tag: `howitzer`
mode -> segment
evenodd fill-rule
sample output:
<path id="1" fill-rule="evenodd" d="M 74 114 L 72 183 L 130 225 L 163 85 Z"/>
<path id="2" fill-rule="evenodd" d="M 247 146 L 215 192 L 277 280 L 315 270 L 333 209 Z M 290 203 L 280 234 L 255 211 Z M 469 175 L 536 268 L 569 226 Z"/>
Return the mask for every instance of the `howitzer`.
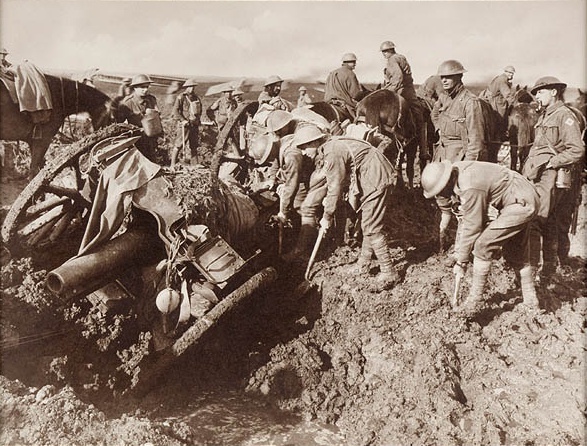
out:
<path id="1" fill-rule="evenodd" d="M 79 295 L 91 293 L 112 281 L 132 267 L 143 266 L 153 261 L 155 237 L 144 229 L 133 229 L 107 242 L 101 247 L 87 254 L 71 259 L 47 274 L 46 284 L 49 289 L 64 300 L 69 300 Z"/>

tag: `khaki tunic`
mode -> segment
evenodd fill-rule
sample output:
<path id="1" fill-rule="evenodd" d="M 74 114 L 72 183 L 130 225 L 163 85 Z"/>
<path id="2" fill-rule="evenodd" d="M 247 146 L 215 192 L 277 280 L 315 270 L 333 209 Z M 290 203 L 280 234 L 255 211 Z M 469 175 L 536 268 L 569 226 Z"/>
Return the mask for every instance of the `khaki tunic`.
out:
<path id="1" fill-rule="evenodd" d="M 384 88 L 397 92 L 409 102 L 414 101 L 416 97 L 411 68 L 405 56 L 395 53 L 388 58 L 384 70 Z"/>
<path id="2" fill-rule="evenodd" d="M 499 113 L 502 118 L 505 118 L 508 108 L 513 102 L 514 91 L 511 84 L 505 73 L 495 77 L 488 86 L 486 92 L 487 98 L 493 109 Z"/>
<path id="3" fill-rule="evenodd" d="M 326 80 L 324 101 L 329 102 L 336 100 L 342 101 L 349 106 L 354 109 L 358 98 L 362 91 L 362 89 L 353 70 L 346 66 L 342 66 L 337 69 L 330 72 Z"/>
<path id="4" fill-rule="evenodd" d="M 461 84 L 455 88 L 451 95 L 443 93 L 435 105 L 432 114 L 432 119 L 440 135 L 439 145 L 435 154 L 435 161 L 449 160 L 452 162 L 464 160 L 486 160 L 488 155 L 487 144 L 484 134 L 484 121 L 482 109 L 478 98 Z"/>
<path id="5" fill-rule="evenodd" d="M 485 260 L 491 260 L 496 252 L 503 246 L 511 262 L 520 266 L 527 262 L 527 241 L 529 225 L 537 213 L 539 202 L 538 195 L 531 183 L 520 174 L 503 166 L 488 162 L 462 161 L 453 164 L 458 170 L 458 179 L 453 191 L 460 203 L 459 210 L 460 217 L 455 244 L 455 253 L 457 261 L 468 262 L 472 252 L 475 257 Z M 499 211 L 498 217 L 489 222 L 488 211 L 490 205 Z"/>

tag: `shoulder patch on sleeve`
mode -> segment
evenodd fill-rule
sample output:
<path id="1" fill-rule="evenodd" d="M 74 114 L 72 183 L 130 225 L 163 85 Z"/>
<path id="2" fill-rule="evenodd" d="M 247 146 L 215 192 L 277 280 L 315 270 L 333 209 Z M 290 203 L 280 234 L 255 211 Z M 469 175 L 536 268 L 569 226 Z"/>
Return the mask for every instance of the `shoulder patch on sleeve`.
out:
<path id="1" fill-rule="evenodd" d="M 572 126 L 574 122 L 572 118 L 571 119 L 570 117 L 565 120 L 565 124 L 569 126 Z"/>

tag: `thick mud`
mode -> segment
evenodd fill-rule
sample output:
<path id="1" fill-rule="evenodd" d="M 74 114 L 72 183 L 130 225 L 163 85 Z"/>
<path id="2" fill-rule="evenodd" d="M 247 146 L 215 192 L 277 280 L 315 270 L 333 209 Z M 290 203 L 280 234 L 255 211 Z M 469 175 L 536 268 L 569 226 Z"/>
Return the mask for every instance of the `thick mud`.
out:
<path id="1" fill-rule="evenodd" d="M 587 305 L 585 282 L 586 187 L 576 235 L 572 237 L 573 264 L 559 269 L 552 282 L 538 289 L 541 311 L 525 309 L 513 272 L 502 259 L 494 260 L 485 297 L 486 309 L 473 320 L 465 320 L 452 310 L 449 301 L 453 291 L 452 269 L 445 264 L 446 256 L 437 253 L 436 229 L 439 215 L 434 203 L 423 198 L 420 191 L 395 190 L 390 205 L 388 231 L 394 262 L 402 280 L 391 291 L 377 291 L 372 282 L 378 268 L 374 264 L 369 277 L 358 277 L 352 270 L 359 252 L 357 247 L 325 245 L 313 270 L 312 288 L 304 294 L 294 287 L 303 280 L 304 265 L 274 264 L 281 278 L 267 290 L 252 296 L 208 331 L 199 344 L 189 349 L 157 382 L 148 394 L 132 393 L 147 361 L 157 357 L 152 351 L 150 334 L 124 306 L 106 317 L 85 300 L 64 304 L 42 286 L 47 266 L 32 258 L 2 260 L 2 375 L 0 379 L 0 444 L 7 445 L 315 445 L 580 445 L 585 443 L 585 336 Z M 465 276 L 462 292 L 466 295 L 471 273 Z M 3 200 L 11 194 L 2 184 Z M 23 187 L 11 181 L 9 187 Z"/>

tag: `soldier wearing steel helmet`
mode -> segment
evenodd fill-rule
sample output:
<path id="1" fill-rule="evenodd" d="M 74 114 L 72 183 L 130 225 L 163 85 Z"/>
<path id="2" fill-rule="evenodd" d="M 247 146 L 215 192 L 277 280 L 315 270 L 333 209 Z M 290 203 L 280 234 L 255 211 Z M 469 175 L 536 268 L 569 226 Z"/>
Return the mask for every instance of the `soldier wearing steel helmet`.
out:
<path id="1" fill-rule="evenodd" d="M 115 115 L 118 122 L 127 122 L 139 127 L 143 127 L 144 118 L 149 114 L 158 114 L 159 110 L 156 97 L 148 92 L 149 87 L 152 83 L 150 77 L 144 74 L 137 74 L 132 79 L 129 86 L 133 88 L 133 93 L 123 98 L 117 108 Z M 154 162 L 156 154 L 158 135 L 150 136 L 144 134 L 137 144 L 137 146 L 146 157 Z"/>
<path id="2" fill-rule="evenodd" d="M 447 60 L 440 65 L 437 74 L 440 77 L 444 92 L 441 94 L 432 111 L 432 120 L 438 133 L 439 138 L 434 155 L 434 161 L 442 161 L 446 160 L 453 162 L 465 160 L 470 161 L 478 160 L 483 161 L 487 159 L 486 141 L 484 141 L 484 123 L 481 106 L 477 97 L 463 86 L 462 75 L 466 70 L 460 62 L 455 60 Z M 447 232 L 450 221 L 450 214 L 443 213 L 439 229 L 439 243 L 442 252 L 447 244 Z M 443 205 L 444 198 L 438 196 L 439 205 Z"/>
<path id="3" fill-rule="evenodd" d="M 421 182 L 425 198 L 442 197 L 447 206 L 441 206 L 442 214 L 450 214 L 453 209 L 459 217 L 459 221 L 455 246 L 456 262 L 453 269 L 455 276 L 464 276 L 472 254 L 473 258 L 473 275 L 469 295 L 459 310 L 466 316 L 474 316 L 483 306 L 483 293 L 493 258 L 502 250 L 503 256 L 514 269 L 521 285 L 524 304 L 531 308 L 538 308 L 539 304 L 535 291 L 533 270 L 528 258 L 528 234 L 530 225 L 538 210 L 539 202 L 538 194 L 531 183 L 520 174 L 503 166 L 492 163 L 475 161 L 458 161 L 454 163 L 447 161 L 430 163 L 422 173 Z M 490 205 L 496 212 L 490 213 Z"/>
<path id="4" fill-rule="evenodd" d="M 345 53 L 342 57 L 342 66 L 330 72 L 327 77 L 325 87 L 324 101 L 333 105 L 343 113 L 343 117 L 350 117 L 354 120 L 357 101 L 361 95 L 363 90 L 354 72 L 357 62 L 357 56 L 353 53 Z"/>
<path id="5" fill-rule="evenodd" d="M 185 164 L 191 164 L 192 156 L 197 164 L 199 161 L 197 150 L 199 143 L 199 128 L 202 111 L 202 105 L 201 100 L 194 90 L 198 84 L 196 80 L 192 78 L 185 81 L 182 86 L 182 91 L 176 97 L 173 108 L 173 114 L 177 121 L 178 125 L 178 131 L 174 147 L 171 154 L 171 167 L 175 166 L 178 155 L 184 148 L 183 159 Z"/>
<path id="6" fill-rule="evenodd" d="M 276 75 L 273 75 L 266 79 L 264 86 L 264 91 L 259 94 L 258 101 L 260 105 L 265 104 L 271 109 L 278 110 L 291 111 L 294 107 L 290 102 L 283 99 L 280 95 L 283 83 L 283 79 Z"/>
<path id="7" fill-rule="evenodd" d="M 290 144 L 284 150 L 281 161 L 282 167 L 288 170 L 280 173 L 281 181 L 287 181 L 288 185 L 280 188 L 280 209 L 283 213 L 280 218 L 290 218 L 294 208 L 299 214 L 301 224 L 295 247 L 292 251 L 284 256 L 285 261 L 297 261 L 307 259 L 309 252 L 317 234 L 317 223 L 322 206 L 322 202 L 326 194 L 326 179 L 323 171 L 316 163 L 316 157 L 318 149 L 327 139 L 328 135 L 317 126 L 309 123 L 303 123 L 297 126 Z M 297 174 L 297 180 L 293 176 Z M 298 185 L 296 190 L 296 180 Z"/>
<path id="8" fill-rule="evenodd" d="M 585 149 L 581 136 L 580 124 L 576 116 L 563 102 L 563 93 L 567 85 L 554 76 L 546 76 L 538 79 L 530 91 L 536 97 L 541 113 L 535 126 L 535 139 L 521 172 L 534 184 L 540 197 L 540 205 L 537 218 L 531 226 L 530 241 L 530 257 L 532 264 L 537 267 L 542 256 L 542 267 L 540 278 L 546 280 L 556 271 L 558 261 L 564 262 L 568 256 L 569 243 L 567 233 L 568 227 L 564 221 L 571 216 L 564 210 L 572 199 L 573 182 L 578 182 L 581 163 L 584 159 Z M 560 231 L 559 227 L 565 227 L 565 231 Z M 557 239 L 562 235 L 561 241 Z"/>
<path id="9" fill-rule="evenodd" d="M 117 98 L 123 99 L 133 93 L 134 89 L 130 85 L 132 81 L 132 78 L 128 77 L 124 77 L 126 78 L 123 78 L 117 92 Z"/>
<path id="10" fill-rule="evenodd" d="M 384 41 L 380 46 L 380 50 L 386 60 L 386 65 L 384 69 L 384 81 L 382 88 L 388 89 L 396 92 L 406 99 L 406 101 L 411 102 L 415 101 L 416 97 L 411 68 L 409 63 L 404 55 L 396 53 L 395 44 L 390 41 Z"/>
<path id="11" fill-rule="evenodd" d="M 503 73 L 493 78 L 489 84 L 485 91 L 485 97 L 491 106 L 501 117 L 500 126 L 500 133 L 502 138 L 505 139 L 507 128 L 507 115 L 510 107 L 513 105 L 515 90 L 512 86 L 512 81 L 515 74 L 515 68 L 511 65 L 509 65 L 504 68 Z"/>
<path id="12" fill-rule="evenodd" d="M 214 119 L 216 123 L 219 130 L 221 130 L 224 126 L 228 120 L 232 112 L 236 109 L 237 105 L 232 95 L 234 88 L 230 85 L 225 85 L 221 92 L 222 96 L 215 101 L 209 108 L 209 111 L 214 114 Z"/>
<path id="13" fill-rule="evenodd" d="M 297 107 L 304 107 L 312 104 L 312 100 L 308 93 L 307 92 L 307 88 L 304 86 L 300 86 L 298 92 L 299 90 L 299 96 L 297 102 Z"/>

